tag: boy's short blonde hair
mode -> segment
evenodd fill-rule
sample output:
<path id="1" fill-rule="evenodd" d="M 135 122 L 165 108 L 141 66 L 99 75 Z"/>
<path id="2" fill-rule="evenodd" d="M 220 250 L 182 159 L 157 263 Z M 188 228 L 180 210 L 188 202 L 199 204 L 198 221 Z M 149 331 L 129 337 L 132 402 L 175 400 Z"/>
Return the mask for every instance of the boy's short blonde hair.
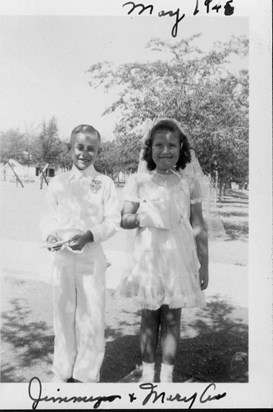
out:
<path id="1" fill-rule="evenodd" d="M 83 124 L 76 127 L 72 130 L 70 139 L 70 143 L 72 143 L 73 138 L 79 133 L 94 134 L 96 135 L 99 140 L 100 141 L 101 141 L 101 137 L 100 134 L 93 126 L 85 124 Z"/>

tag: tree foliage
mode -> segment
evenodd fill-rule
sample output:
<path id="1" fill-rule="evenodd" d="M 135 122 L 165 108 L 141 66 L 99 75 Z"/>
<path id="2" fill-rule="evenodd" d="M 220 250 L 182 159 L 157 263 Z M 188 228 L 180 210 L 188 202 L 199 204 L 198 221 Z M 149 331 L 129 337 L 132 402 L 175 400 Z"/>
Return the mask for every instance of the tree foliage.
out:
<path id="1" fill-rule="evenodd" d="M 62 146 L 61 141 L 58 136 L 58 131 L 57 122 L 54 116 L 47 122 L 49 123 L 43 122 L 42 127 L 37 140 L 37 144 L 35 145 L 34 150 L 33 156 L 37 163 L 43 165 L 47 163 L 51 165 L 59 165 L 59 157 L 62 152 L 63 147 Z"/>
<path id="2" fill-rule="evenodd" d="M 227 60 L 235 56 L 242 58 L 246 57 L 248 53 L 248 40 L 244 37 L 232 37 L 228 43 L 216 42 L 213 50 L 204 53 L 194 44 L 200 35 L 195 35 L 187 39 L 184 39 L 174 44 L 155 38 L 150 41 L 147 46 L 150 50 L 159 52 L 169 58 L 147 63 L 134 62 L 120 65 L 117 69 L 113 68 L 109 62 L 97 63 L 89 68 L 91 87 L 103 86 L 107 90 L 113 87 L 118 87 L 120 91 L 118 98 L 103 114 L 117 113 L 120 119 L 115 128 L 116 142 L 120 149 L 119 160 L 124 168 L 136 169 L 143 132 L 143 125 L 147 119 L 152 119 L 160 117 L 169 117 L 177 119 L 185 128 L 191 144 L 195 149 L 204 172 L 213 174 L 217 167 L 220 183 L 232 180 L 247 179 L 248 171 L 248 70 L 242 70 L 237 74 L 231 73 L 228 68 Z"/>
<path id="3" fill-rule="evenodd" d="M 22 133 L 15 129 L 11 129 L 0 133 L 1 149 L 1 162 L 6 162 L 10 159 L 14 159 L 23 164 L 35 164 L 41 167 L 48 163 L 51 166 L 59 166 L 68 169 L 71 165 L 71 156 L 69 152 L 69 144 L 59 139 L 57 121 L 55 117 L 53 117 L 47 122 L 43 122 L 38 132 L 28 132 Z"/>
<path id="4" fill-rule="evenodd" d="M 22 133 L 17 130 L 19 129 L 10 129 L 5 132 L 1 132 L 0 137 L 0 144 L 1 150 L 0 154 L 1 158 L 1 162 L 6 162 L 10 159 L 14 159 L 22 164 L 26 164 L 28 162 L 29 154 L 28 142 L 26 136 Z"/>
<path id="5" fill-rule="evenodd" d="M 61 168 L 68 170 L 72 167 L 72 158 L 70 152 L 70 143 L 69 143 L 62 141 L 61 140 L 60 147 L 61 151 L 58 156 L 58 163 Z"/>
<path id="6" fill-rule="evenodd" d="M 96 169 L 100 172 L 108 175 L 115 179 L 118 174 L 120 170 L 119 166 L 119 151 L 117 143 L 114 141 L 105 141 L 107 142 L 102 142 L 101 146 L 101 150 L 95 163 L 95 165 Z"/>

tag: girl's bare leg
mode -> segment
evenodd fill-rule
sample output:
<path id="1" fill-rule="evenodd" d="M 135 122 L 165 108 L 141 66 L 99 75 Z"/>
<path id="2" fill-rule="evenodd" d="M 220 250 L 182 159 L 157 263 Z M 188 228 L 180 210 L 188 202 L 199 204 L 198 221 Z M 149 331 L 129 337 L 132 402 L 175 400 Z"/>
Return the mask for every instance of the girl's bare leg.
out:
<path id="1" fill-rule="evenodd" d="M 170 365 L 174 365 L 177 348 L 180 336 L 180 327 L 181 313 L 181 309 L 170 309 L 168 305 L 163 305 L 160 309 L 161 336 L 162 361 L 163 364 Z"/>
<path id="2" fill-rule="evenodd" d="M 158 341 L 158 336 L 160 317 L 160 310 L 154 310 L 142 309 L 141 314 L 140 342 L 140 346 L 142 355 L 142 361 L 148 363 L 155 363 L 155 354 Z"/>

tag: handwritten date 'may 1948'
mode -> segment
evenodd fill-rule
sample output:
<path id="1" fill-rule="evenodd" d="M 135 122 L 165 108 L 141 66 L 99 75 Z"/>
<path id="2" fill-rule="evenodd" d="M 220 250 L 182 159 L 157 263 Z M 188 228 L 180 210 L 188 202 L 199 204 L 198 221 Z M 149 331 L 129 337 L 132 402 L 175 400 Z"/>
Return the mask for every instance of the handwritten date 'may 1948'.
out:
<path id="1" fill-rule="evenodd" d="M 169 16 L 170 17 L 175 17 L 175 22 L 172 28 L 172 32 L 171 33 L 173 37 L 177 36 L 178 29 L 178 25 L 182 20 L 185 16 L 185 13 L 181 13 L 180 8 L 175 11 L 171 10 L 166 11 L 162 10 L 158 12 L 158 16 L 161 17 Z M 122 5 L 122 7 L 127 6 L 131 6 L 131 9 L 127 13 L 128 15 L 132 13 L 135 9 L 138 9 L 138 13 L 139 15 L 146 11 L 151 15 L 153 14 L 154 8 L 152 4 L 145 6 L 144 4 L 140 3 L 137 4 L 131 1 L 128 1 Z M 218 13 L 222 6 L 223 5 L 216 3 L 215 5 L 212 0 L 205 0 L 202 4 L 206 9 L 206 13 L 214 12 Z M 233 0 L 230 0 L 225 2 L 224 9 L 224 15 L 228 16 L 232 15 L 234 11 L 234 7 L 232 7 Z M 195 8 L 193 12 L 194 16 L 199 13 L 199 0 L 196 0 Z"/>

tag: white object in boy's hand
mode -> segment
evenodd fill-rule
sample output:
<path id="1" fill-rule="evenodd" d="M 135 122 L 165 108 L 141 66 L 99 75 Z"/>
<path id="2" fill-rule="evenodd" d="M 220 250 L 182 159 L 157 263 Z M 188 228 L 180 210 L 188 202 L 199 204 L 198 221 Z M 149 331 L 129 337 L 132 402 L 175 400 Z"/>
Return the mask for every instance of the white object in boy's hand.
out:
<path id="1" fill-rule="evenodd" d="M 42 245 L 42 248 L 46 248 L 50 250 L 51 251 L 56 251 L 64 248 L 67 247 L 70 241 L 68 240 L 64 241 L 48 242 L 46 244 Z"/>
<path id="2" fill-rule="evenodd" d="M 67 248 L 74 253 L 81 253 L 84 251 L 82 250 L 74 250 L 69 246 L 73 244 L 73 241 L 69 240 L 64 240 L 66 241 L 59 241 L 52 243 L 47 243 L 42 246 L 42 248 L 46 248 L 50 250 L 48 251 L 52 251 L 55 252 Z"/>

